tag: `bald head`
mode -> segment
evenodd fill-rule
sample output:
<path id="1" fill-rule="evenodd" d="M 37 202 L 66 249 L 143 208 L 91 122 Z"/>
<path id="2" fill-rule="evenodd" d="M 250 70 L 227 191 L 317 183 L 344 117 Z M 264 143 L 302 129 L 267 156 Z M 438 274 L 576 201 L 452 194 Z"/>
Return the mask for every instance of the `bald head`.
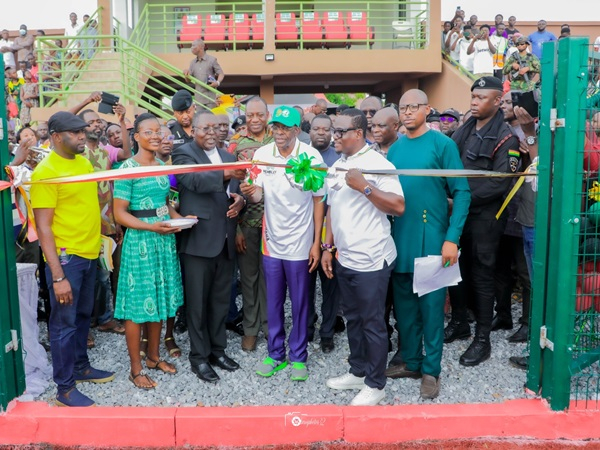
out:
<path id="1" fill-rule="evenodd" d="M 372 118 L 371 129 L 374 141 L 379 145 L 381 150 L 387 153 L 388 147 L 397 140 L 397 135 L 399 124 L 399 116 L 395 109 L 391 107 L 387 107 L 378 111 Z"/>
<path id="2" fill-rule="evenodd" d="M 316 108 L 315 114 L 325 114 L 327 111 L 327 101 L 323 99 L 318 99 L 315 103 Z"/>
<path id="3" fill-rule="evenodd" d="M 428 98 L 426 94 L 422 91 L 418 89 L 410 89 L 402 96 L 400 101 L 400 105 L 404 105 L 412 103 L 428 104 Z"/>
<path id="4" fill-rule="evenodd" d="M 374 115 L 373 120 L 382 120 L 386 121 L 390 119 L 394 121 L 398 122 L 399 118 L 397 111 L 394 108 L 390 107 L 385 107 L 380 110 Z"/>

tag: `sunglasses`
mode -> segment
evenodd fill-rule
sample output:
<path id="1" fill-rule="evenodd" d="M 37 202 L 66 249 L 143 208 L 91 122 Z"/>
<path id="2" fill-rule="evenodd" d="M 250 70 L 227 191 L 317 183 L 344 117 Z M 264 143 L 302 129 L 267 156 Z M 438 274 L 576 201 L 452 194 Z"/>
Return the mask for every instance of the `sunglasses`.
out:
<path id="1" fill-rule="evenodd" d="M 344 129 L 340 128 L 332 128 L 332 133 L 334 137 L 343 137 L 347 132 L 357 130 L 357 128 L 348 128 Z"/>
<path id="2" fill-rule="evenodd" d="M 440 122 L 444 122 L 451 123 L 455 122 L 457 120 L 453 117 L 449 116 L 441 116 L 440 118 Z"/>
<path id="3" fill-rule="evenodd" d="M 367 115 L 374 116 L 377 112 L 377 110 L 371 109 L 367 109 L 369 110 L 361 110 L 365 115 L 366 117 Z"/>

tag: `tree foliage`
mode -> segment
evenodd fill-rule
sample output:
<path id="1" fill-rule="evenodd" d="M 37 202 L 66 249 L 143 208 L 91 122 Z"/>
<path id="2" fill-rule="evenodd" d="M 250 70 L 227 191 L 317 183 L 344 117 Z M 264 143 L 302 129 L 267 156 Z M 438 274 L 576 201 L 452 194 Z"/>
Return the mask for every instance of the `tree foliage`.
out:
<path id="1" fill-rule="evenodd" d="M 325 95 L 328 101 L 337 105 L 343 104 L 347 104 L 351 107 L 354 107 L 357 101 L 366 97 L 366 94 L 362 93 L 343 93 L 339 94 L 335 93 L 326 93 Z"/>

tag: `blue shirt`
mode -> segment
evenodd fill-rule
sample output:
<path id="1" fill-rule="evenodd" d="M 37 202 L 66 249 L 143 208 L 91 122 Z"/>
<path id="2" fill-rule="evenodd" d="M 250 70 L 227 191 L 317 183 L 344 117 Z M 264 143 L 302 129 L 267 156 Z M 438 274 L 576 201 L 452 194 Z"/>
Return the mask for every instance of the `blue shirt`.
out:
<path id="1" fill-rule="evenodd" d="M 542 55 L 542 45 L 544 42 L 555 41 L 557 40 L 556 36 L 552 33 L 548 31 L 539 32 L 538 31 L 531 34 L 528 39 L 531 43 L 532 53 L 540 59 L 541 59 Z"/>
<path id="2" fill-rule="evenodd" d="M 322 151 L 320 151 L 322 158 L 329 168 L 330 167 L 340 158 L 340 154 L 336 152 L 334 147 L 333 146 L 329 146 L 326 150 Z"/>

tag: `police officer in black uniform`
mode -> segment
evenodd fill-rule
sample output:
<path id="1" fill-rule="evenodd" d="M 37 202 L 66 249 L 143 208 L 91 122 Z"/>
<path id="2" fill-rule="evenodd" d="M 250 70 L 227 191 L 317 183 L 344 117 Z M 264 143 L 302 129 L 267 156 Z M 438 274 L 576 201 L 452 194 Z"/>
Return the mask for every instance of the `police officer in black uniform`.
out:
<path id="1" fill-rule="evenodd" d="M 186 90 L 179 90 L 172 96 L 171 105 L 174 112 L 175 121 L 171 121 L 168 126 L 174 136 L 173 147 L 173 151 L 182 145 L 193 141 L 192 123 L 196 108 L 193 102 L 193 98 L 190 92 Z"/>
<path id="2" fill-rule="evenodd" d="M 463 281 L 457 286 L 450 289 L 452 309 L 452 319 L 445 330 L 445 342 L 468 338 L 472 334 L 467 319 L 467 306 L 473 306 L 476 319 L 476 330 L 474 340 L 458 362 L 465 366 L 476 366 L 490 357 L 491 347 L 489 338 L 492 324 L 495 293 L 494 275 L 500 240 L 506 226 L 506 212 L 498 221 L 495 217 L 501 206 L 511 185 L 511 178 L 468 178 L 472 197 L 469 212 L 460 241 L 461 253 L 459 261 Z M 519 141 L 505 121 L 500 106 L 503 93 L 502 81 L 494 77 L 482 77 L 474 82 L 471 89 L 471 118 L 452 135 L 452 139 L 457 143 L 465 169 L 515 173 L 519 164 Z"/>

